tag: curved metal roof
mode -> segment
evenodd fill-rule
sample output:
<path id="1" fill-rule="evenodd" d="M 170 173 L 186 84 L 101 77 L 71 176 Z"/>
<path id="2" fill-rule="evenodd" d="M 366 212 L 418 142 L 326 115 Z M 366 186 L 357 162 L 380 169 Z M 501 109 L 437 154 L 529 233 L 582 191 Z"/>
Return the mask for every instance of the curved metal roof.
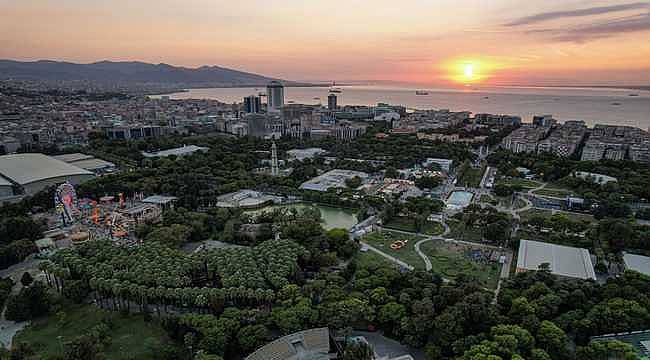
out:
<path id="1" fill-rule="evenodd" d="M 80 168 L 69 164 L 65 162 L 42 154 L 34 153 L 26 153 L 24 154 L 15 154 L 0 156 L 0 174 L 10 180 L 20 185 L 24 185 L 48 179 L 60 177 L 84 175 L 95 176 L 92 172 Z"/>

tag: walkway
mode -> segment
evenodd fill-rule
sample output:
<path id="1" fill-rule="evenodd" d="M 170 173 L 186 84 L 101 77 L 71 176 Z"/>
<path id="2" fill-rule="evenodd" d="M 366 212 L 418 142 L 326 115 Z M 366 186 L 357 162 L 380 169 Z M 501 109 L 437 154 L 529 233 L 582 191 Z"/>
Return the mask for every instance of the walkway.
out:
<path id="1" fill-rule="evenodd" d="M 368 249 L 374 252 L 395 263 L 401 266 L 410 270 L 414 270 L 413 266 L 386 253 L 360 240 L 360 244 L 364 246 Z"/>
<path id="2" fill-rule="evenodd" d="M 419 240 L 415 245 L 414 248 L 417 254 L 421 257 L 425 264 L 425 270 L 428 271 L 432 270 L 432 264 L 430 260 L 427 255 L 422 252 L 420 248 L 421 244 L 430 241 L 437 240 L 441 240 L 446 241 L 448 240 L 443 237 L 449 234 L 450 230 L 449 226 L 445 222 L 441 222 L 444 228 L 444 232 L 440 235 L 435 236 L 431 236 L 427 238 Z"/>

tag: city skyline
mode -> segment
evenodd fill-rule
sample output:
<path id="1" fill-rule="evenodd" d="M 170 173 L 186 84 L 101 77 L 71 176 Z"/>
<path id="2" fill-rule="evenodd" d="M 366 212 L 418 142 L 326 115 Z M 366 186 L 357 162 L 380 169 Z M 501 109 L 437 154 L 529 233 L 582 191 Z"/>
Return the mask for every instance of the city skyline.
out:
<path id="1" fill-rule="evenodd" d="M 306 81 L 325 80 L 349 81 L 360 80 L 386 80 L 413 83 L 449 85 L 479 84 L 574 85 L 647 85 L 650 81 L 650 43 L 645 40 L 650 29 L 650 3 L 646 1 L 554 1 L 521 3 L 511 0 L 497 0 L 488 4 L 468 0 L 428 2 L 414 1 L 399 3 L 385 0 L 348 3 L 333 1 L 290 2 L 279 5 L 260 1 L 233 4 L 220 1 L 193 0 L 181 2 L 176 0 L 130 2 L 119 0 L 109 4 L 75 0 L 48 2 L 27 0 L 19 2 L 0 1 L 0 7 L 6 20 L 0 24 L 0 58 L 23 60 L 47 59 L 86 63 L 104 60 L 162 63 L 191 67 L 217 65 L 290 80 Z"/>

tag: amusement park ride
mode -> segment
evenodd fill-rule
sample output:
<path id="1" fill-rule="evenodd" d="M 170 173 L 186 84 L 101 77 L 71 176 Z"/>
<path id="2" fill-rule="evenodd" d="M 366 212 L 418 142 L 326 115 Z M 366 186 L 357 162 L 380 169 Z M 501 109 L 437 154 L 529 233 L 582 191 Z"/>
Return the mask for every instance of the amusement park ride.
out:
<path id="1" fill-rule="evenodd" d="M 86 198 L 78 199 L 74 186 L 69 183 L 63 183 L 56 190 L 54 196 L 55 208 L 61 219 L 61 228 L 72 227 L 72 233 L 70 237 L 72 241 L 78 242 L 97 237 L 106 237 L 116 241 L 125 242 L 132 240 L 135 228 L 137 224 L 156 222 L 160 220 L 162 211 L 160 207 L 154 204 L 141 203 L 145 196 L 141 193 L 136 193 L 127 202 L 123 193 L 119 193 L 115 202 L 115 196 L 103 196 L 98 201 Z"/>

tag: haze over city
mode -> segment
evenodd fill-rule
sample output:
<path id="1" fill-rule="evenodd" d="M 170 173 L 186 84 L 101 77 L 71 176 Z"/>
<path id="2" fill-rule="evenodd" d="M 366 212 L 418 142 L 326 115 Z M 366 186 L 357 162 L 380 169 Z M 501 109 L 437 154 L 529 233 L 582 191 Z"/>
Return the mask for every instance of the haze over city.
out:
<path id="1" fill-rule="evenodd" d="M 0 58 L 23 60 L 51 59 L 85 63 L 103 60 L 134 60 L 192 67 L 218 65 L 290 80 L 333 80 L 344 81 L 377 80 L 446 85 L 482 84 L 563 85 L 647 85 L 650 81 L 650 44 L 647 40 L 650 29 L 650 3 L 646 1 L 516 1 L 512 0 L 482 1 L 459 0 L 417 1 L 362 0 L 356 1 L 251 1 L 241 2 L 197 0 L 132 1 L 118 0 L 108 2 L 76 0 L 48 1 L 29 0 L 13 1 L 2 0 L 0 4 L 3 20 L 0 24 Z"/>

